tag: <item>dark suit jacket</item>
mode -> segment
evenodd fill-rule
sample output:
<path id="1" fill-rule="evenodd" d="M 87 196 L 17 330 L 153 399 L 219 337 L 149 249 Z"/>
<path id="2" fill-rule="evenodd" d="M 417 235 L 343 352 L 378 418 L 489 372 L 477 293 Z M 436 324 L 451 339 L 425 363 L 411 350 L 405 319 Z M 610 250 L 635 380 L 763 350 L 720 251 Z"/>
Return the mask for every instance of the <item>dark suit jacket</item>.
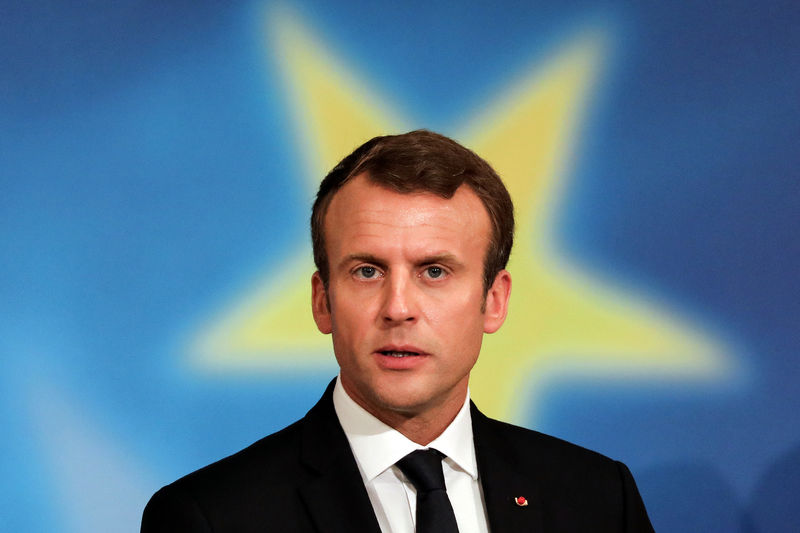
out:
<path id="1" fill-rule="evenodd" d="M 381 533 L 353 455 L 333 408 L 331 384 L 321 399 L 303 419 L 231 456 L 188 475 L 156 492 L 144 509 L 141 533 L 170 532 L 250 532 Z M 477 460 L 490 529 L 494 533 L 539 532 L 651 532 L 652 528 L 631 474 L 624 465 L 598 454 L 549 436 L 487 418 L 472 405 L 472 420 Z M 513 500 L 522 495 L 529 500 L 529 506 L 519 507 Z"/>

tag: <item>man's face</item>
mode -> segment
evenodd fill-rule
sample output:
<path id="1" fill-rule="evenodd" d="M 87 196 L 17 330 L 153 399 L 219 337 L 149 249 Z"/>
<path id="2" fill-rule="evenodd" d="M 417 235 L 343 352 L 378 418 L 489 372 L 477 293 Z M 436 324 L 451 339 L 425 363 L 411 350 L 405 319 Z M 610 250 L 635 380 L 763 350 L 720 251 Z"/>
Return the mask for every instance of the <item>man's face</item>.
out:
<path id="1" fill-rule="evenodd" d="M 322 333 L 332 333 L 334 351 L 341 370 L 341 381 L 346 391 L 360 405 L 379 418 L 388 413 L 415 415 L 464 402 L 470 371 L 479 355 L 483 332 L 495 332 L 504 321 L 511 276 L 503 270 L 485 296 L 483 286 L 483 267 L 491 230 L 489 216 L 477 195 L 467 187 L 461 186 L 450 200 L 428 193 L 401 194 L 374 184 L 361 174 L 344 185 L 333 197 L 323 223 L 330 275 L 327 292 L 317 273 L 312 279 L 314 319 Z"/>

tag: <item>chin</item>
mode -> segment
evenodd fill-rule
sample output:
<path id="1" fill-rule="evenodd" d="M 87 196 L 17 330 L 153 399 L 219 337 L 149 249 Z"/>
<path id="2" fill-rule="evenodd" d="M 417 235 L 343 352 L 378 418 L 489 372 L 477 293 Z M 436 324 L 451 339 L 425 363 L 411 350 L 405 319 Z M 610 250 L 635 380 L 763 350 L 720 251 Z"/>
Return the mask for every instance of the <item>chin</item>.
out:
<path id="1" fill-rule="evenodd" d="M 434 398 L 422 391 L 414 390 L 414 388 L 399 388 L 389 392 L 377 396 L 378 404 L 381 408 L 394 412 L 406 415 L 415 415 L 429 408 L 434 403 Z"/>

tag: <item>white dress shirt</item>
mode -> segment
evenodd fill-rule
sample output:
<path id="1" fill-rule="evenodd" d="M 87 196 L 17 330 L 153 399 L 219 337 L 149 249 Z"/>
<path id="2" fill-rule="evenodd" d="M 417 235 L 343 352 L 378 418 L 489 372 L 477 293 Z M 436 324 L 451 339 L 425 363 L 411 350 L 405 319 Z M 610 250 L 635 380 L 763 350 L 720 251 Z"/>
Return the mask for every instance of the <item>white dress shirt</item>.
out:
<path id="1" fill-rule="evenodd" d="M 460 533 L 488 533 L 487 519 L 478 474 L 474 447 L 468 391 L 463 406 L 453 421 L 440 436 L 426 446 L 418 445 L 373 416 L 351 399 L 337 378 L 333 394 L 335 411 L 348 440 L 382 532 L 387 533 L 413 533 L 415 528 L 416 492 L 413 486 L 394 463 L 413 451 L 419 449 L 435 448 L 444 454 L 443 469 L 448 496 L 452 505 Z"/>

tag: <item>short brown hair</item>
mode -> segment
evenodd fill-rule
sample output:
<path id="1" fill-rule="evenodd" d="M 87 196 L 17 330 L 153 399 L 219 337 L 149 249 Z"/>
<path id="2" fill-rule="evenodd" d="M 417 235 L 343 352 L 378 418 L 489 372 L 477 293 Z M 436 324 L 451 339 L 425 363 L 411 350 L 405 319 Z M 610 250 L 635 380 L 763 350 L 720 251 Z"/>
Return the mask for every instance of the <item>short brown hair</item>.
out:
<path id="1" fill-rule="evenodd" d="M 312 209 L 311 230 L 314 260 L 325 287 L 329 279 L 329 268 L 324 235 L 324 219 L 333 196 L 350 179 L 363 173 L 374 183 L 400 193 L 430 192 L 448 200 L 462 184 L 470 187 L 480 199 L 489 214 L 492 228 L 491 239 L 484 262 L 484 287 L 487 292 L 497 273 L 506 266 L 513 243 L 514 224 L 513 205 L 509 194 L 501 179 L 488 163 L 473 152 L 447 137 L 427 130 L 417 130 L 404 134 L 375 137 L 363 144 L 347 156 L 328 173 L 321 183 Z"/>

